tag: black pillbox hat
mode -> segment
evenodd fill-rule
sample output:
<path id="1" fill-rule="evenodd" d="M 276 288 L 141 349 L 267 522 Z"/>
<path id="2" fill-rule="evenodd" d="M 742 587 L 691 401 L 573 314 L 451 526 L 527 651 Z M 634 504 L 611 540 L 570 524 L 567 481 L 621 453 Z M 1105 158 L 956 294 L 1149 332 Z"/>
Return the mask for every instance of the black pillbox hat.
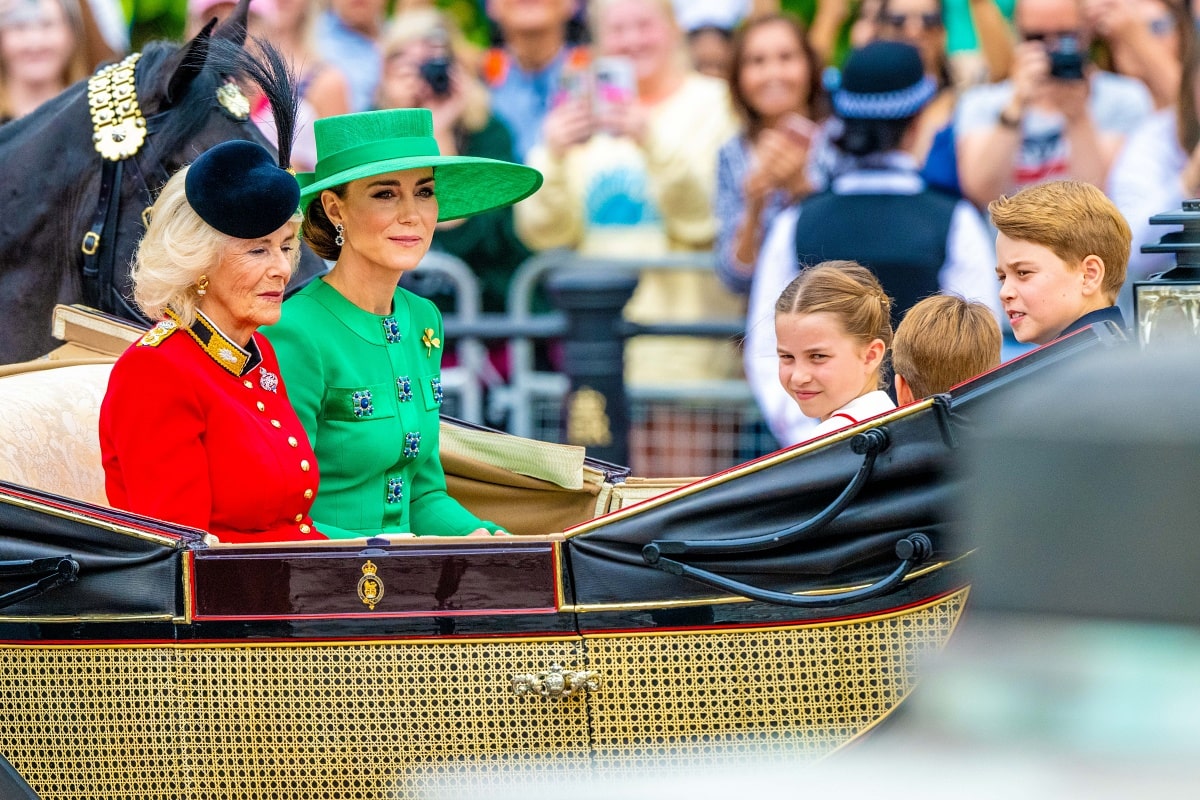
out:
<path id="1" fill-rule="evenodd" d="M 278 166 L 275 159 L 267 149 L 254 142 L 237 140 L 221 143 L 204 152 L 191 165 L 185 178 L 185 193 L 190 206 L 208 224 L 220 232 L 240 239 L 256 239 L 274 232 L 298 212 L 300 188 L 295 176 Z"/>

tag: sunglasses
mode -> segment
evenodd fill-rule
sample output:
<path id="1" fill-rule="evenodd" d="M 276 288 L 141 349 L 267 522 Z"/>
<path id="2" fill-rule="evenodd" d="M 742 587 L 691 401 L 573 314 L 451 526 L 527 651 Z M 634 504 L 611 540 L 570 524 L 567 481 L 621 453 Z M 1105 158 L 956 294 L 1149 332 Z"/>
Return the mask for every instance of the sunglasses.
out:
<path id="1" fill-rule="evenodd" d="M 1081 33 L 1077 30 L 1064 30 L 1062 31 L 1045 31 L 1041 32 L 1033 31 L 1022 31 L 1020 35 L 1024 41 L 1035 42 L 1055 41 L 1061 39 L 1072 38 L 1078 40 Z"/>
<path id="2" fill-rule="evenodd" d="M 881 21 L 887 26 L 898 29 L 903 29 L 911 18 L 918 21 L 922 29 L 926 31 L 940 29 L 943 25 L 943 20 L 940 12 L 910 13 L 890 13 L 881 14 Z"/>

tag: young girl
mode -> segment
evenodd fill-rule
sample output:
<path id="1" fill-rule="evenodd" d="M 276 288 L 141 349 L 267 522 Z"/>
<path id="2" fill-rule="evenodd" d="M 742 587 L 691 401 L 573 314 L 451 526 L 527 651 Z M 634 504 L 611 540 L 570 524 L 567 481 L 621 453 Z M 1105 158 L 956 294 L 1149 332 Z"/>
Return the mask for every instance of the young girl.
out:
<path id="1" fill-rule="evenodd" d="M 853 261 L 827 261 L 802 271 L 784 290 L 777 301 L 775 319 L 780 383 L 796 401 L 804 415 L 821 420 L 809 437 L 816 437 L 844 428 L 895 408 L 893 401 L 879 388 L 884 385 L 882 368 L 892 341 L 891 302 L 872 272 Z"/>

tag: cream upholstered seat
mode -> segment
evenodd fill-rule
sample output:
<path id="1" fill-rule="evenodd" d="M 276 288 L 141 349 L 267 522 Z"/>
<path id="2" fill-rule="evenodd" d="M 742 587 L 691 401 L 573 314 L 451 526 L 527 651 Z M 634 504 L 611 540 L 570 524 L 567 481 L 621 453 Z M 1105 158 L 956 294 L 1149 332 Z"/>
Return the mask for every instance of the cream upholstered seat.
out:
<path id="1" fill-rule="evenodd" d="M 107 505 L 98 434 L 99 409 L 106 390 L 111 364 L 85 364 L 19 372 L 0 377 L 0 479 L 99 505 Z"/>

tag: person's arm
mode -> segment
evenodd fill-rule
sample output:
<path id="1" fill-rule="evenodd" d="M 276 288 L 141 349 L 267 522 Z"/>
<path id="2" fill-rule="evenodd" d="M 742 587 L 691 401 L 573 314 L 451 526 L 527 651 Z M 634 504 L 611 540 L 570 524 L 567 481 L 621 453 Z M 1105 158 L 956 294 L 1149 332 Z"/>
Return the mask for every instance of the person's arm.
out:
<path id="1" fill-rule="evenodd" d="M 764 419 L 781 446 L 788 446 L 808 438 L 805 434 L 815 426 L 816 421 L 804 416 L 797 405 L 780 384 L 778 374 L 778 358 L 774 324 L 775 304 L 781 292 L 798 273 L 795 243 L 795 229 L 800 209 L 793 207 L 780 213 L 770 227 L 756 267 L 750 294 L 743 360 L 747 380 Z"/>
<path id="2" fill-rule="evenodd" d="M 717 221 L 716 262 L 717 276 L 730 291 L 744 295 L 749 291 L 751 276 L 753 272 L 753 258 L 744 258 L 746 218 L 749 212 L 743 185 L 743 171 L 734 166 L 743 162 L 739 141 L 734 139 L 724 145 L 718 154 L 717 185 L 714 200 L 714 213 Z M 753 250 L 757 253 L 757 242 Z"/>
<path id="3" fill-rule="evenodd" d="M 1016 105 L 1009 103 L 1001 113 L 1007 122 L 997 122 L 983 129 L 963 134 L 957 145 L 957 160 L 960 183 L 964 196 L 981 208 L 1002 195 L 1012 186 L 1015 166 L 1022 142 L 1022 134 L 1020 123 L 1012 126 L 1011 121 L 1020 119 L 1023 115 Z"/>
<path id="4" fill-rule="evenodd" d="M 136 347 L 126 352 L 113 368 L 100 414 L 102 454 L 110 491 L 117 474 L 126 498 L 122 506 L 127 510 L 204 530 L 209 529 L 213 504 L 207 447 L 218 443 L 205 443 L 206 409 L 188 369 L 152 347 Z M 154 392 L 149 402 L 147 392 Z"/>
<path id="5" fill-rule="evenodd" d="M 968 7 L 980 51 L 987 67 L 989 82 L 997 82 L 1008 78 L 1013 67 L 1015 38 L 1011 26 L 994 0 L 970 0 Z"/>
<path id="6" fill-rule="evenodd" d="M 1088 80 L 1072 81 L 1051 81 L 1047 89 L 1048 98 L 1062 114 L 1066 122 L 1064 132 L 1068 147 L 1068 174 L 1071 179 L 1089 183 L 1100 188 L 1104 187 L 1111 164 L 1119 145 L 1117 137 L 1102 137 L 1089 108 L 1090 85 Z"/>
<path id="7" fill-rule="evenodd" d="M 712 206 L 716 176 L 716 155 L 722 143 L 735 133 L 736 125 L 724 94 L 697 91 L 686 96 L 691 107 L 674 106 L 687 114 L 667 116 L 673 109 L 665 110 L 656 124 L 649 124 L 642 145 L 650 181 L 659 204 L 665 227 L 671 239 L 699 249 L 711 246 L 717 232 Z M 687 130 L 687 136 L 679 137 L 680 130 Z M 681 92 L 691 91 L 685 87 Z"/>
<path id="8" fill-rule="evenodd" d="M 570 169 L 583 167 L 583 163 L 575 163 L 571 153 L 558 157 L 551 154 L 544 145 L 537 145 L 529 151 L 526 163 L 542 173 L 544 180 L 542 187 L 531 196 L 513 206 L 514 220 L 518 236 L 533 251 L 559 247 L 576 247 L 584 238 L 582 199 L 572 187 Z"/>
<path id="9" fill-rule="evenodd" d="M 939 274 L 939 284 L 942 292 L 956 294 L 968 299 L 984 303 L 1000 321 L 1003 315 L 996 278 L 994 244 L 982 217 L 976 209 L 967 203 L 959 202 L 953 211 L 947 237 L 946 260 Z"/>
<path id="10" fill-rule="evenodd" d="M 957 143 L 960 182 L 964 196 L 981 208 L 1009 190 L 1013 184 L 1015 167 L 1021 148 L 1025 112 L 1043 89 L 1049 66 L 1048 58 L 1040 42 L 1026 42 L 1017 48 L 1012 80 L 1006 97 L 997 109 L 994 103 L 996 88 L 981 87 L 964 93 L 955 125 L 960 137 Z"/>
<path id="11" fill-rule="evenodd" d="M 816 4 L 816 11 L 808 32 L 809 42 L 823 66 L 829 66 L 833 61 L 841 29 L 852 13 L 850 0 L 819 0 Z"/>
<path id="12" fill-rule="evenodd" d="M 1123 45 L 1131 63 L 1126 73 L 1142 81 L 1150 91 L 1156 108 L 1165 108 L 1177 102 L 1182 73 L 1178 54 L 1170 48 L 1163 47 L 1161 41 L 1156 38 L 1134 5 L 1126 0 L 1086 0 L 1083 4 L 1084 15 L 1094 28 L 1111 43 Z"/>

